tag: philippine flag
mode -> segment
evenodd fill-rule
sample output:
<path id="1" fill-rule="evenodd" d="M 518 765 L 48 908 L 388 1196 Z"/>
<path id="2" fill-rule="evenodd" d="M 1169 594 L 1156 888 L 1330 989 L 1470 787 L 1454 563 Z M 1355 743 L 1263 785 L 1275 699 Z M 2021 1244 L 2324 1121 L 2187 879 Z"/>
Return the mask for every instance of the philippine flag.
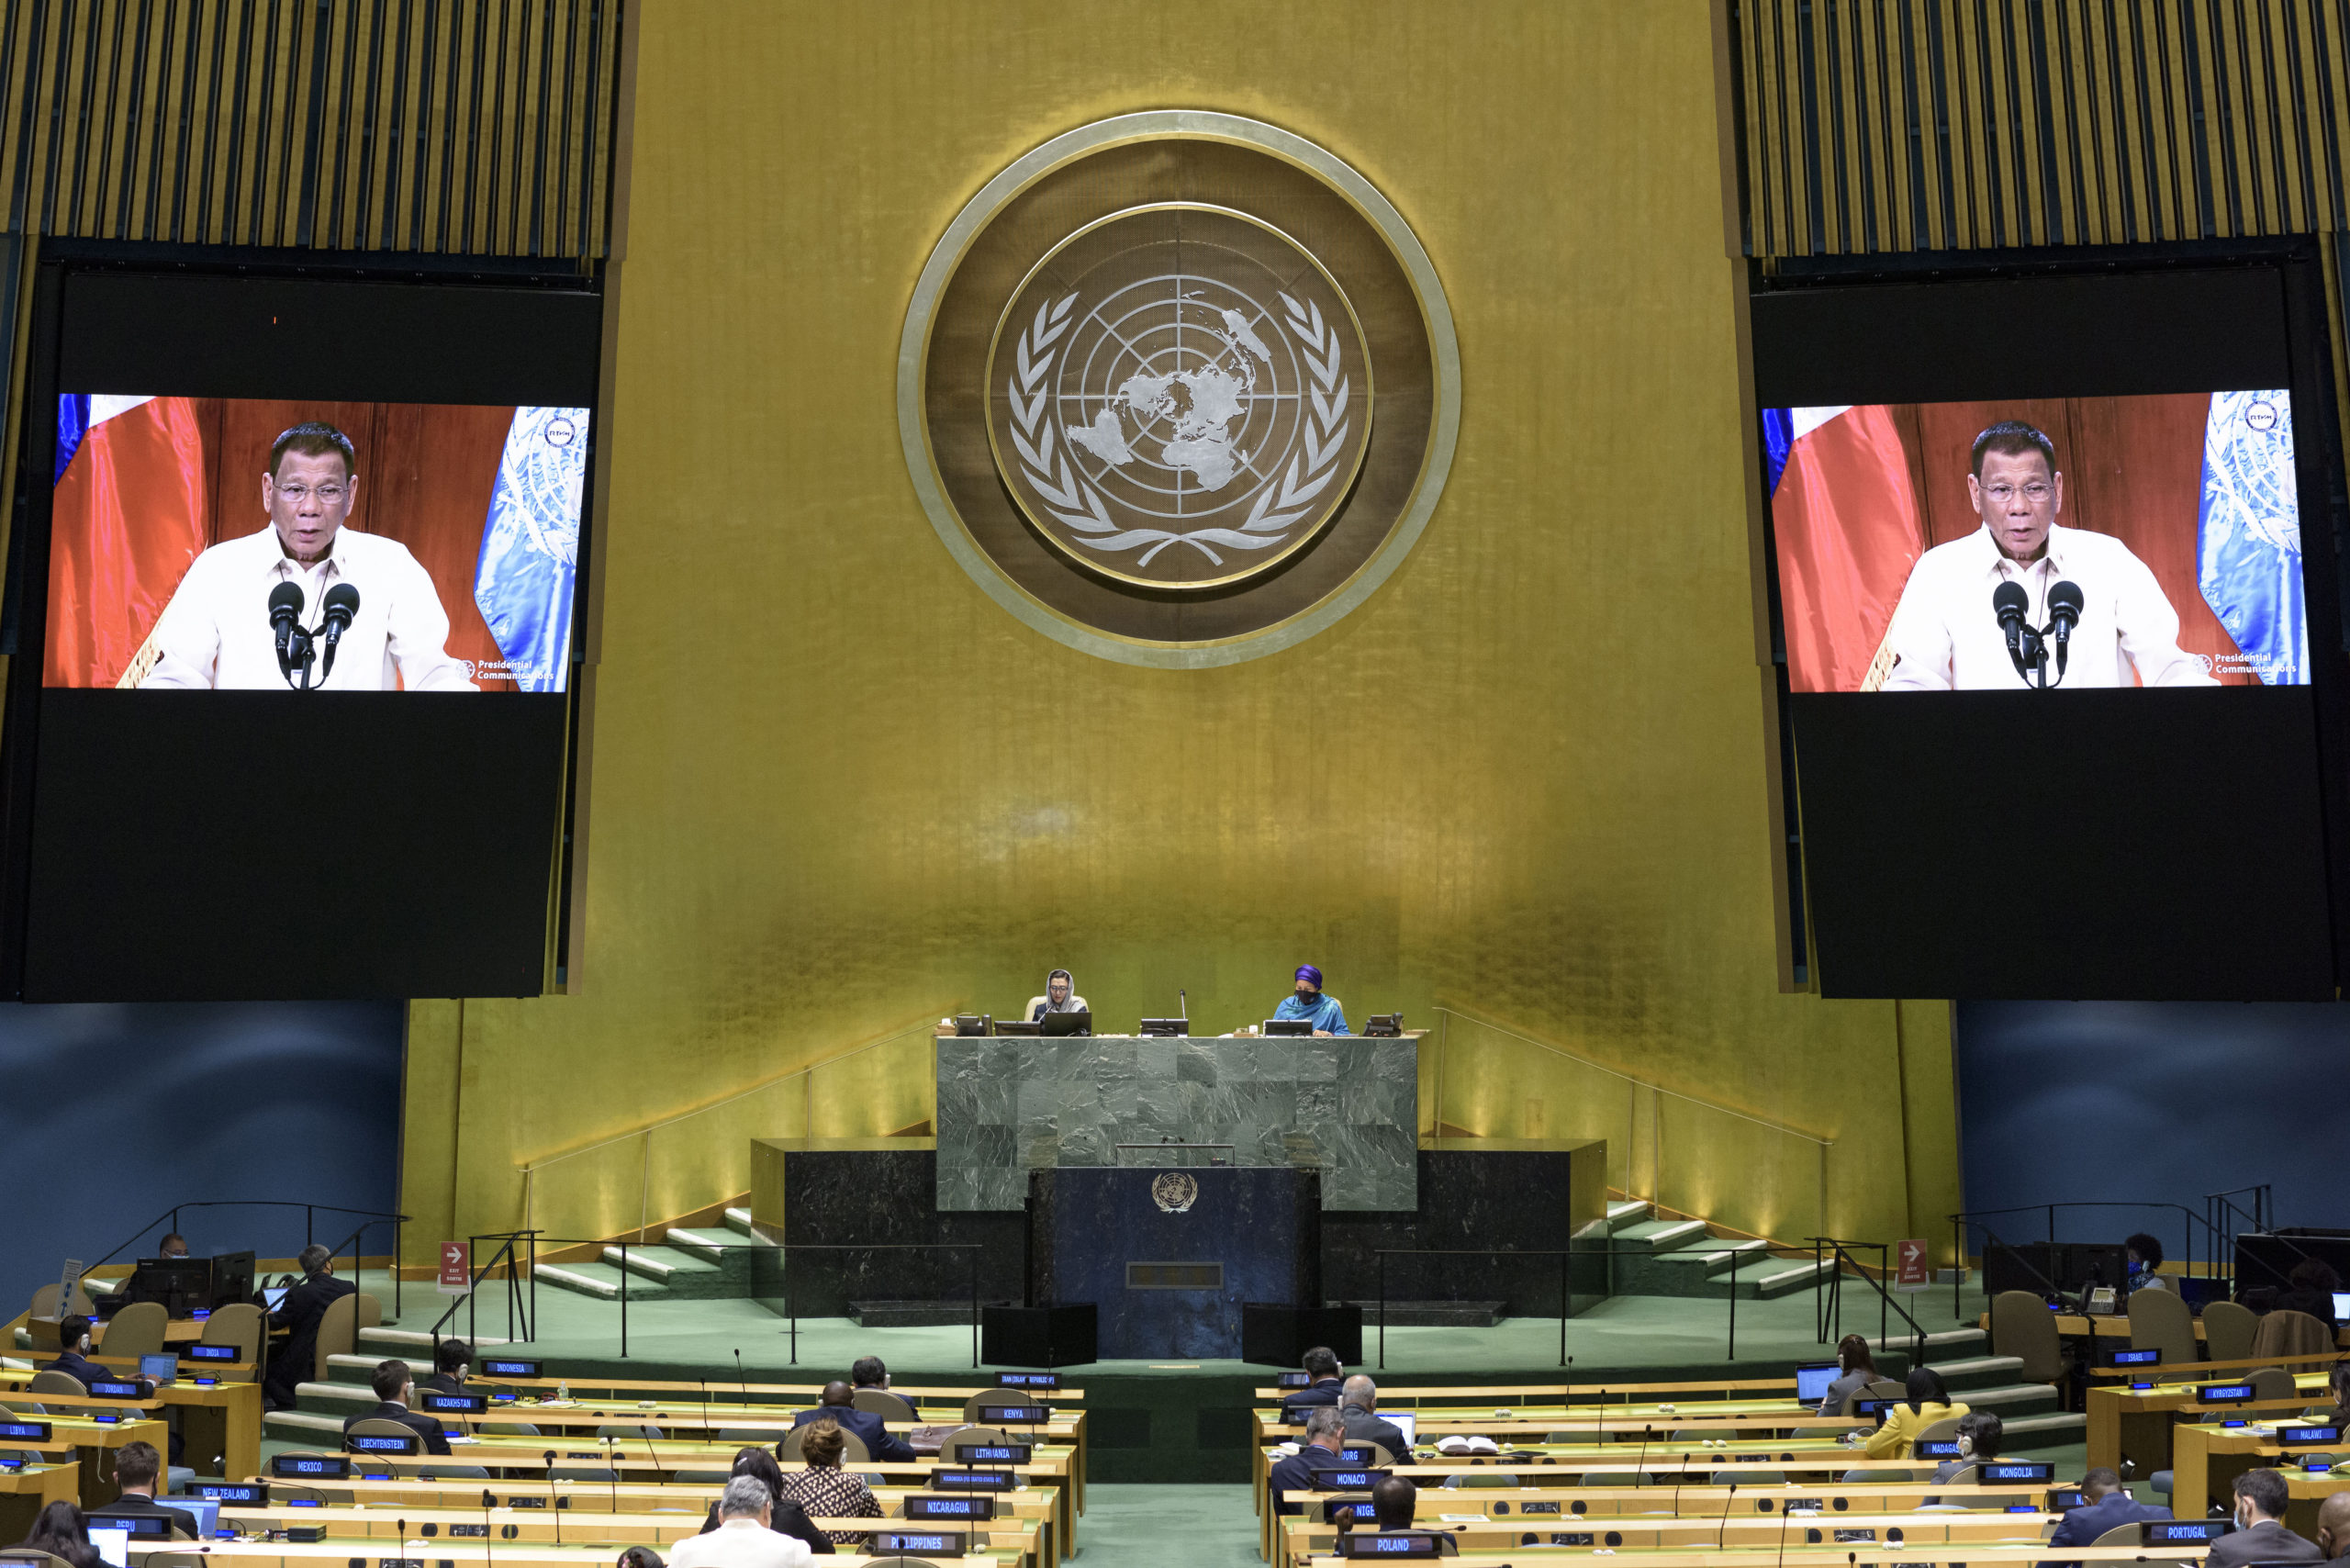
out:
<path id="1" fill-rule="evenodd" d="M 520 407 L 515 410 L 493 492 L 476 567 L 475 599 L 520 690 L 558 692 L 565 689 L 577 551 L 588 456 L 588 410 L 576 408 Z"/>
<path id="2" fill-rule="evenodd" d="M 2291 408 L 2288 391 L 2269 390 L 2214 394 L 2207 419 L 2199 527 L 2198 574 L 2200 593 L 2236 644 L 2250 673 L 2266 685 L 2308 684 L 2309 658 Z"/>
<path id="3" fill-rule="evenodd" d="M 1784 631 L 1791 689 L 1797 691 L 1875 691 L 1891 670 L 1885 635 L 1910 571 L 1926 544 L 1909 461 L 1889 409 L 1882 406 L 1830 406 L 1763 410 Z"/>
<path id="4" fill-rule="evenodd" d="M 146 396 L 73 395 L 61 397 L 54 469 L 45 685 L 78 687 L 133 687 L 156 657 L 149 640 L 185 573 L 209 540 L 209 454 L 193 399 Z"/>

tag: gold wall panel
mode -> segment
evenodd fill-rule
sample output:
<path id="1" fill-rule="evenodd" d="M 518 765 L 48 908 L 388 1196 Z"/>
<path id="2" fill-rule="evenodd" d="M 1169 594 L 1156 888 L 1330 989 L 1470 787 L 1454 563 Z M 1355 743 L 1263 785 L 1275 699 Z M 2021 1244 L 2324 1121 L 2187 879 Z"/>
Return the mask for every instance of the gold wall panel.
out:
<path id="1" fill-rule="evenodd" d="M 1834 1139 L 1826 1162 L 1827 1222 L 1843 1236 L 1891 1239 L 1956 1206 L 1954 1167 L 1913 1179 L 1903 1126 L 1948 1114 L 1948 1036 L 1940 1008 L 1824 1000 L 1780 991 L 1775 959 L 1769 804 L 1751 619 L 1736 264 L 1723 253 L 1711 16 L 1700 0 L 656 6 L 640 18 L 630 209 L 620 308 L 582 977 L 576 995 L 418 1006 L 413 1015 L 408 1211 L 420 1261 L 437 1231 L 511 1226 L 521 1215 L 521 1165 L 689 1109 L 957 1007 L 1003 1014 L 1070 967 L 1100 1019 L 1172 1013 L 1223 1027 L 1262 1018 L 1312 960 L 1352 1014 L 1400 1009 L 1423 1027 L 1439 1002 L 1667 1089 Z M 1427 530 L 1394 576 L 1336 628 L 1246 665 L 1179 672 L 1111 663 L 1023 626 L 979 589 L 940 546 L 908 481 L 897 438 L 896 346 L 914 280 L 938 234 L 990 175 L 1075 124 L 1146 107 L 1205 107 L 1267 120 L 1330 148 L 1388 194 L 1425 243 L 1443 280 L 1459 330 L 1464 414 L 1452 474 Z M 1619 1174 L 1653 1136 L 1657 1181 L 1681 1204 L 1747 1229 L 1805 1230 L 1817 1218 L 1817 1150 L 1784 1133 L 1665 1097 L 1639 1148 L 1618 1152 L 1623 1085 L 1561 1055 L 1454 1025 L 1442 1069 L 1445 1120 L 1472 1134 L 1608 1137 Z M 888 1046 L 816 1077 L 816 1092 L 778 1095 L 761 1136 L 883 1135 L 919 1120 L 927 1048 Z M 713 1200 L 628 1164 L 564 1221 L 610 1231 Z"/>

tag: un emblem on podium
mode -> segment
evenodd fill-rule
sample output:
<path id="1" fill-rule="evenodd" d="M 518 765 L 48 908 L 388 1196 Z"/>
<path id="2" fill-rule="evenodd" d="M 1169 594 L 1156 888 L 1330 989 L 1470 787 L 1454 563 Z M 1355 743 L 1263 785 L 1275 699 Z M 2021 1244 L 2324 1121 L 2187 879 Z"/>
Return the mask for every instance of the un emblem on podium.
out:
<path id="1" fill-rule="evenodd" d="M 1196 1201 L 1199 1190 L 1196 1179 L 1184 1171 L 1161 1172 L 1154 1181 L 1151 1189 L 1152 1198 L 1163 1213 L 1186 1213 Z"/>
<path id="2" fill-rule="evenodd" d="M 1205 111 L 1157 111 L 1106 119 L 1058 136 L 989 179 L 939 239 L 911 298 L 898 358 L 900 433 L 914 490 L 941 542 L 975 583 L 1022 622 L 1066 645 L 1125 663 L 1186 669 L 1237 663 L 1296 644 L 1360 606 L 1404 563 L 1433 512 L 1452 457 L 1460 409 L 1458 353 L 1445 297 L 1427 253 L 1393 206 L 1359 173 L 1326 150 L 1266 123 Z"/>

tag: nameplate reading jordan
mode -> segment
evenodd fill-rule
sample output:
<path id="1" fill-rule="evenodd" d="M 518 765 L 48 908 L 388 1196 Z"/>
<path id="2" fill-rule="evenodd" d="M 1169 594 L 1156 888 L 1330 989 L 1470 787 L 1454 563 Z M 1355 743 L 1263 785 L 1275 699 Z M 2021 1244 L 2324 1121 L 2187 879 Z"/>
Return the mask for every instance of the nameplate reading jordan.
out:
<path id="1" fill-rule="evenodd" d="M 961 1531 L 905 1531 L 881 1530 L 873 1532 L 867 1551 L 870 1555 L 918 1555 L 930 1558 L 964 1556 L 968 1537 Z"/>
<path id="2" fill-rule="evenodd" d="M 931 1484 L 934 1491 L 1006 1491 L 1017 1488 L 1017 1478 L 1012 1472 L 985 1470 L 941 1469 L 932 1473 Z"/>
<path id="3" fill-rule="evenodd" d="M 904 1501 L 904 1517 L 910 1519 L 926 1520 L 947 1519 L 985 1521 L 996 1518 L 998 1501 L 990 1496 L 952 1495 L 908 1495 Z"/>
<path id="4" fill-rule="evenodd" d="M 180 1359 L 188 1361 L 216 1362 L 234 1362 L 240 1354 L 240 1347 L 233 1345 L 217 1345 L 189 1344 L 180 1350 Z"/>
<path id="5" fill-rule="evenodd" d="M 218 1502 L 225 1506 L 266 1506 L 269 1499 L 268 1483 L 255 1482 L 239 1483 L 198 1480 L 195 1484 L 195 1495 Z"/>
<path id="6" fill-rule="evenodd" d="M 1342 1535 L 1337 1539 L 1337 1554 L 1343 1557 L 1434 1558 L 1442 1554 L 1438 1540 L 1432 1533 L 1413 1532 L 1390 1534 Z"/>
<path id="7" fill-rule="evenodd" d="M 482 1372 L 485 1376 L 536 1379 L 541 1376 L 542 1362 L 535 1360 L 488 1358 L 482 1362 Z"/>
<path id="8" fill-rule="evenodd" d="M 91 1397 L 137 1400 L 142 1397 L 143 1390 L 138 1383 L 103 1380 L 95 1380 L 87 1384 L 87 1392 Z"/>
<path id="9" fill-rule="evenodd" d="M 2255 1391 L 2248 1383 L 2202 1385 L 2197 1392 L 2198 1402 L 2203 1404 L 2229 1403 L 2251 1400 Z"/>
<path id="10" fill-rule="evenodd" d="M 51 1427 L 48 1422 L 0 1421 L 0 1440 L 9 1440 L 45 1443 L 50 1440 Z"/>
<path id="11" fill-rule="evenodd" d="M 480 1415 L 486 1412 L 488 1403 L 484 1396 L 476 1395 L 426 1393 L 420 1395 L 420 1407 L 427 1412 Z"/>
<path id="12" fill-rule="evenodd" d="M 281 1454 L 272 1459 L 272 1474 L 278 1477 L 321 1477 L 338 1479 L 347 1478 L 350 1473 L 350 1462 L 344 1456 Z"/>
<path id="13" fill-rule="evenodd" d="M 1007 1372 L 998 1373 L 998 1387 L 1039 1390 L 1058 1390 L 1061 1386 L 1059 1374 L 1056 1372 Z"/>

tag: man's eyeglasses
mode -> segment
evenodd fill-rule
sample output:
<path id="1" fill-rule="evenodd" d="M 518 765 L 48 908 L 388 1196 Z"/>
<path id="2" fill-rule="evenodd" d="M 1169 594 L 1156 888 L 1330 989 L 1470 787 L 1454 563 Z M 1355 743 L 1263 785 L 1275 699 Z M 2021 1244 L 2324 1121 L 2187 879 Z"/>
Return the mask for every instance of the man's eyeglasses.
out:
<path id="1" fill-rule="evenodd" d="M 2034 481 L 2019 487 L 2004 482 L 1996 483 L 1983 487 L 1983 492 L 1993 503 L 2004 506 L 2020 493 L 2029 503 L 2036 507 L 2046 504 L 2053 494 L 2053 486 L 2047 482 Z"/>
<path id="2" fill-rule="evenodd" d="M 344 487 L 330 484 L 318 487 L 314 492 L 309 487 L 297 483 L 277 485 L 276 494 L 297 505 L 313 493 L 322 505 L 332 507 L 341 502 L 348 493 Z"/>

